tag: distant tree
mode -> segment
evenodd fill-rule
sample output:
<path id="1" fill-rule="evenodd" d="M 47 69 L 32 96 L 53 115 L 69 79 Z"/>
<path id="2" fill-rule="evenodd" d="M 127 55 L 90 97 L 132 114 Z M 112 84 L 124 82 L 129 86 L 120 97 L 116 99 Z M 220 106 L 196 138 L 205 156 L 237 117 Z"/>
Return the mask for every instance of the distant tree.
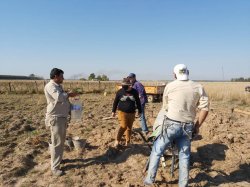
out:
<path id="1" fill-rule="evenodd" d="M 101 77 L 102 81 L 109 81 L 109 78 L 107 77 L 108 76 L 103 74 Z"/>
<path id="2" fill-rule="evenodd" d="M 96 77 L 94 73 L 91 73 L 88 78 L 88 80 L 94 80 Z"/>
<path id="3" fill-rule="evenodd" d="M 95 78 L 99 81 L 102 81 L 102 79 L 101 75 L 99 75 Z"/>
<path id="4" fill-rule="evenodd" d="M 106 75 L 102 74 L 104 75 L 99 75 L 95 78 L 99 81 L 108 81 L 109 79 Z"/>
<path id="5" fill-rule="evenodd" d="M 105 81 L 109 81 L 109 77 L 108 79 L 107 75 L 104 75 L 106 74 L 96 76 L 94 73 L 91 73 L 88 78 L 88 80 L 92 80 Z"/>
<path id="6" fill-rule="evenodd" d="M 231 82 L 250 82 L 250 78 L 245 78 L 241 77 L 239 78 L 233 78 L 232 77 Z"/>
<path id="7" fill-rule="evenodd" d="M 36 74 L 30 74 L 29 77 L 30 79 L 35 80 L 40 80 L 45 79 L 43 77 L 35 75 Z"/>
<path id="8" fill-rule="evenodd" d="M 239 79 L 240 82 L 243 82 L 244 80 L 243 76 L 242 78 L 241 76 Z"/>
<path id="9" fill-rule="evenodd" d="M 29 77 L 34 78 L 36 77 L 35 74 L 30 74 Z"/>
<path id="10" fill-rule="evenodd" d="M 86 81 L 86 78 L 82 78 L 78 79 L 81 80 Z"/>

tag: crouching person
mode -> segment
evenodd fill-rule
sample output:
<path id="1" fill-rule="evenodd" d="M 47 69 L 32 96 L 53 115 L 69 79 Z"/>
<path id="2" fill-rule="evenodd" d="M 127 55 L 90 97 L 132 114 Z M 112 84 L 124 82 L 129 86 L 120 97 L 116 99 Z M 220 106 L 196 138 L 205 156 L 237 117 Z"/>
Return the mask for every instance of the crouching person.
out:
<path id="1" fill-rule="evenodd" d="M 174 141 L 178 147 L 179 155 L 179 187 L 188 187 L 189 172 L 190 152 L 192 133 L 192 131 L 196 131 L 198 133 L 200 127 L 206 118 L 207 117 L 209 104 L 207 95 L 201 85 L 188 79 L 189 72 L 185 64 L 179 64 L 175 66 L 174 71 L 175 80 L 167 85 L 165 88 L 163 96 L 163 105 L 161 111 L 160 111 L 156 120 L 155 125 L 162 125 L 157 128 L 155 127 L 153 128 L 157 130 L 161 130 L 154 142 L 150 157 L 148 172 L 144 182 L 145 185 L 152 185 L 155 181 L 155 179 L 159 163 L 160 158 L 166 149 Z M 200 109 L 199 115 L 197 121 L 194 123 L 197 108 Z"/>

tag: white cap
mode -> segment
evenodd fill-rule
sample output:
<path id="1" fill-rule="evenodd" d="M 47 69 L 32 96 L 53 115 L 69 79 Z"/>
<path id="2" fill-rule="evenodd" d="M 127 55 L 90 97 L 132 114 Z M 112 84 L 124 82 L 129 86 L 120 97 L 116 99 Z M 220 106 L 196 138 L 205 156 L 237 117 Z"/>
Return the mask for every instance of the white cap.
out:
<path id="1" fill-rule="evenodd" d="M 176 76 L 177 80 L 188 80 L 189 72 L 189 70 L 188 70 L 186 65 L 182 64 L 179 64 L 174 67 L 174 72 Z"/>

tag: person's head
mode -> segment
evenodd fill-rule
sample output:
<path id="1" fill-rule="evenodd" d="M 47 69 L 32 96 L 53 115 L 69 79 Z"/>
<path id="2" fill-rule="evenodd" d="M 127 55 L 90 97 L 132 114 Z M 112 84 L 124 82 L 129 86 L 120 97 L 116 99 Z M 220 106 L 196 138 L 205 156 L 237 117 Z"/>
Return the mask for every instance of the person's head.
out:
<path id="1" fill-rule="evenodd" d="M 136 81 L 136 75 L 134 73 L 130 73 L 127 78 L 129 79 L 132 84 Z"/>
<path id="2" fill-rule="evenodd" d="M 174 68 L 174 75 L 177 80 L 183 80 L 181 81 L 188 80 L 189 78 L 189 70 L 188 70 L 186 65 L 184 64 L 177 64 Z"/>
<path id="3" fill-rule="evenodd" d="M 63 70 L 57 68 L 53 68 L 50 73 L 50 79 L 52 79 L 58 84 L 64 83 L 63 82 L 64 79 L 63 74 L 64 74 Z"/>
<path id="4" fill-rule="evenodd" d="M 127 91 L 131 90 L 132 86 L 131 82 L 130 82 L 129 78 L 123 78 L 122 83 L 121 84 L 123 89 Z"/>

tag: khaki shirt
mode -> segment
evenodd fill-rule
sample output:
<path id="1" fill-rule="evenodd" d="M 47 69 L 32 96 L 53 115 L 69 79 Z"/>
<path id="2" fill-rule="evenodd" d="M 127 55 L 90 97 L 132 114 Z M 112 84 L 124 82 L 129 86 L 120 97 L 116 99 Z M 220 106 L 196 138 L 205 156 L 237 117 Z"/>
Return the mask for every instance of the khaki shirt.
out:
<path id="1" fill-rule="evenodd" d="M 163 96 L 163 105 L 162 110 L 166 112 L 167 117 L 173 120 L 184 122 L 193 122 L 195 118 L 196 114 L 196 109 L 204 110 L 208 111 L 209 109 L 209 100 L 207 95 L 201 84 L 195 82 L 190 80 L 186 81 L 175 80 L 170 83 L 166 85 Z"/>
<path id="2" fill-rule="evenodd" d="M 70 110 L 70 104 L 68 99 L 68 95 L 67 93 L 63 91 L 62 86 L 56 83 L 52 80 L 50 80 L 50 82 L 46 84 L 44 90 L 47 102 L 47 105 L 46 118 L 49 117 L 63 117 L 67 118 L 69 114 Z"/>

